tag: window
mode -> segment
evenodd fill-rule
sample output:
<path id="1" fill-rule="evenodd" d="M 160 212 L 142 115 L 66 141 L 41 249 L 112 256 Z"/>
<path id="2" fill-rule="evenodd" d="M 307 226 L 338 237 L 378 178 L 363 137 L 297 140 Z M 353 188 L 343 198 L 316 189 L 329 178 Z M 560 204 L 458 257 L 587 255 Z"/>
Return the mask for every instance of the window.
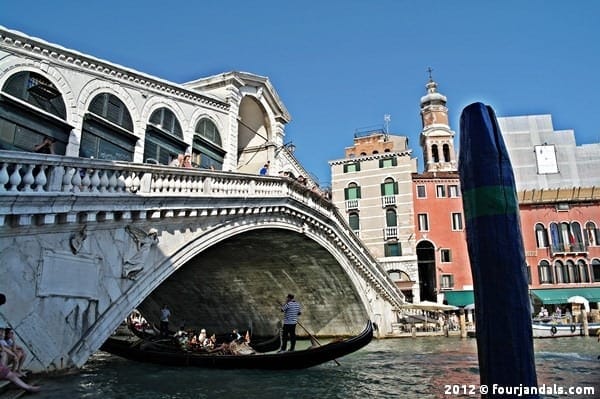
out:
<path id="1" fill-rule="evenodd" d="M 578 268 L 572 260 L 567 260 L 566 265 L 568 276 L 568 282 L 571 283 L 579 283 L 581 282 L 580 278 L 579 269 Z"/>
<path id="2" fill-rule="evenodd" d="M 109 93 L 101 93 L 96 96 L 90 104 L 83 123 L 79 153 L 80 157 L 109 160 L 132 161 L 136 143 L 138 139 L 133 133 L 133 124 L 131 116 L 124 103 L 114 95 Z"/>
<path id="3" fill-rule="evenodd" d="M 598 245 L 598 241 L 599 233 L 597 228 L 596 227 L 595 223 L 590 221 L 586 223 L 585 228 L 585 241 L 586 245 L 592 246 L 596 246 Z"/>
<path id="4" fill-rule="evenodd" d="M 458 185 L 449 185 L 448 188 L 449 193 L 449 197 L 454 198 L 460 197 L 460 193 Z"/>
<path id="5" fill-rule="evenodd" d="M 461 213 L 452 213 L 452 230 L 457 231 L 463 230 L 463 226 L 462 215 Z"/>
<path id="6" fill-rule="evenodd" d="M 424 185 L 417 185 L 417 198 L 426 198 L 426 186 Z"/>
<path id="7" fill-rule="evenodd" d="M 181 127 L 174 113 L 170 110 L 166 108 L 161 108 L 154 111 L 151 115 L 147 126 L 144 147 L 144 162 L 155 161 L 161 164 L 166 165 L 180 154 L 185 153 L 188 145 L 182 140 L 183 136 Z"/>
<path id="8" fill-rule="evenodd" d="M 442 274 L 441 277 L 441 289 L 450 289 L 454 288 L 454 279 L 452 274 Z"/>
<path id="9" fill-rule="evenodd" d="M 360 226 L 359 215 L 357 212 L 351 212 L 348 216 L 349 220 L 349 224 L 351 228 L 353 231 L 357 231 L 360 230 Z"/>
<path id="10" fill-rule="evenodd" d="M 197 123 L 195 130 L 192 147 L 192 164 L 197 167 L 209 169 L 221 170 L 226 152 L 222 148 L 222 142 L 220 134 L 215 124 L 207 118 L 203 118 Z"/>
<path id="11" fill-rule="evenodd" d="M 398 184 L 391 178 L 386 178 L 380 187 L 382 196 L 392 196 L 398 194 Z"/>
<path id="12" fill-rule="evenodd" d="M 71 130 L 74 128 L 66 123 L 66 107 L 62 96 L 58 89 L 47 79 L 43 76 L 34 72 L 24 71 L 10 76 L 2 87 L 3 94 L 0 98 L 0 149 L 19 151 L 32 151 L 36 145 L 42 143 L 46 139 L 54 139 L 52 149 L 55 154 L 64 155 Z M 47 115 L 51 113 L 54 117 Z"/>
<path id="13" fill-rule="evenodd" d="M 552 252 L 564 252 L 564 247 L 561 233 L 560 232 L 559 225 L 554 222 L 550 224 L 550 230 L 552 246 Z"/>
<path id="14" fill-rule="evenodd" d="M 545 260 L 542 260 L 538 266 L 539 275 L 539 279 L 541 284 L 553 283 L 552 272 L 549 262 Z"/>
<path id="15" fill-rule="evenodd" d="M 438 198 L 442 198 L 446 197 L 446 187 L 443 185 L 436 185 L 436 197 Z"/>
<path id="16" fill-rule="evenodd" d="M 397 161 L 396 157 L 392 157 L 390 158 L 380 159 L 379 162 L 379 168 L 382 168 L 393 167 L 397 166 Z"/>
<path id="17" fill-rule="evenodd" d="M 402 255 L 401 243 L 387 243 L 385 244 L 384 245 L 384 253 L 385 257 L 400 256 Z"/>
<path id="18" fill-rule="evenodd" d="M 428 214 L 418 214 L 418 225 L 419 231 L 429 231 L 428 216 Z"/>
<path id="19" fill-rule="evenodd" d="M 548 238 L 546 230 L 543 224 L 539 223 L 537 223 L 535 227 L 535 231 L 536 237 L 537 248 L 544 248 L 548 247 Z"/>
<path id="20" fill-rule="evenodd" d="M 592 272 L 593 282 L 600 282 L 600 260 L 596 259 L 595 258 L 592 262 L 591 267 L 592 265 Z"/>
<path id="21" fill-rule="evenodd" d="M 350 200 L 357 199 L 361 198 L 361 193 L 360 186 L 359 186 L 355 183 L 350 183 L 347 188 L 344 189 L 345 196 L 345 200 Z"/>
<path id="22" fill-rule="evenodd" d="M 581 282 L 585 283 L 589 283 L 590 281 L 590 276 L 588 268 L 586 262 L 583 260 L 579 260 L 577 263 L 579 271 L 579 274 L 581 278 Z"/>
<path id="23" fill-rule="evenodd" d="M 445 263 L 452 262 L 451 251 L 451 249 L 441 249 L 440 252 L 440 259 L 442 263 Z"/>
<path id="24" fill-rule="evenodd" d="M 394 209 L 388 209 L 386 212 L 386 226 L 389 227 L 393 227 L 397 226 L 397 215 Z"/>
<path id="25" fill-rule="evenodd" d="M 584 250 L 583 237 L 582 231 L 580 223 L 576 222 L 571 222 L 571 229 L 569 238 L 572 251 L 580 252 Z"/>
<path id="26" fill-rule="evenodd" d="M 450 148 L 448 144 L 444 144 L 442 148 L 443 148 L 443 152 L 444 162 L 450 162 Z"/>
<path id="27" fill-rule="evenodd" d="M 560 261 L 556 261 L 555 263 L 555 267 L 556 283 L 569 283 L 569 276 L 566 268 L 564 264 Z"/>
<path id="28" fill-rule="evenodd" d="M 435 144 L 431 145 L 432 157 L 434 163 L 438 163 L 439 161 L 439 153 L 438 146 Z"/>
<path id="29" fill-rule="evenodd" d="M 351 163 L 348 163 L 343 165 L 343 172 L 346 173 L 356 172 L 360 171 L 360 162 L 355 162 Z"/>

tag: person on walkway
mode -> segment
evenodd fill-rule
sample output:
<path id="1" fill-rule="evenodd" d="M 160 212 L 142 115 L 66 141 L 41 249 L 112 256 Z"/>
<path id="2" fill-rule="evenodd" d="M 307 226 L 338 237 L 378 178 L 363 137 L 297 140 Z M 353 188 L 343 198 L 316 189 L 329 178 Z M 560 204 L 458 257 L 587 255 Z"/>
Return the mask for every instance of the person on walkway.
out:
<path id="1" fill-rule="evenodd" d="M 259 174 L 262 175 L 267 175 L 268 173 L 269 168 L 270 164 L 270 161 L 266 161 L 268 162 L 260 169 Z"/>
<path id="2" fill-rule="evenodd" d="M 301 315 L 301 305 L 294 299 L 294 295 L 288 294 L 286 299 L 286 303 L 281 306 L 281 310 L 284 314 L 282 336 L 282 344 L 279 352 L 283 352 L 286 350 L 288 338 L 290 342 L 290 347 L 289 351 L 295 351 L 296 338 L 295 329 L 298 322 L 298 316 Z"/>
<path id="3" fill-rule="evenodd" d="M 170 320 L 171 312 L 169 308 L 168 308 L 166 304 L 165 303 L 161 309 L 160 322 L 160 332 L 161 336 L 168 336 L 169 334 L 169 318 Z"/>
<path id="4" fill-rule="evenodd" d="M 12 382 L 19 387 L 29 392 L 38 392 L 42 389 L 38 386 L 28 384 L 21 379 L 18 374 L 12 371 L 11 369 L 0 363 L 0 380 L 4 379 L 8 380 Z M 6 298 L 5 295 L 0 293 L 0 306 L 6 302 Z"/>

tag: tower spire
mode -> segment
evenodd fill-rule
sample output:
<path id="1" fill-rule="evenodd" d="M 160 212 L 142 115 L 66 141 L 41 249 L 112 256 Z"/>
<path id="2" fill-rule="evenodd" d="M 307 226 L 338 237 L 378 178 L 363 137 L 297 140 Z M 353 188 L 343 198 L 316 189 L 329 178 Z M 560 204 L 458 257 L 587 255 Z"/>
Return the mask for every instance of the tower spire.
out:
<path id="1" fill-rule="evenodd" d="M 425 86 L 427 91 L 426 95 L 421 98 L 421 115 L 423 128 L 420 137 L 420 143 L 423 151 L 425 171 L 452 171 L 456 170 L 456 158 L 453 141 L 454 133 L 450 128 L 448 120 L 448 110 L 446 106 L 447 101 L 446 97 L 437 91 L 437 84 L 433 79 L 432 74 L 433 68 L 429 67 L 427 69 L 429 79 Z"/>

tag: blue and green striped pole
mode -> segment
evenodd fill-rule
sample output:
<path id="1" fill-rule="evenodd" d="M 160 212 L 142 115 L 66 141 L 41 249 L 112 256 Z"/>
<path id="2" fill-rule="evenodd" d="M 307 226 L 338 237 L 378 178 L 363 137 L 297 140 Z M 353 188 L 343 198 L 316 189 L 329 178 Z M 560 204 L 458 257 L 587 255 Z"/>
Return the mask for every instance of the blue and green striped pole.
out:
<path id="1" fill-rule="evenodd" d="M 499 395 L 491 387 L 519 387 L 537 389 L 530 306 L 526 273 L 526 264 L 521 231 L 515 182 L 511 164 L 493 109 L 481 103 L 474 103 L 464 108 L 460 121 L 459 173 L 460 177 L 468 248 L 474 286 L 476 332 L 481 385 L 487 385 L 488 393 L 482 397 L 521 397 L 538 398 L 537 394 L 526 395 L 510 394 Z"/>

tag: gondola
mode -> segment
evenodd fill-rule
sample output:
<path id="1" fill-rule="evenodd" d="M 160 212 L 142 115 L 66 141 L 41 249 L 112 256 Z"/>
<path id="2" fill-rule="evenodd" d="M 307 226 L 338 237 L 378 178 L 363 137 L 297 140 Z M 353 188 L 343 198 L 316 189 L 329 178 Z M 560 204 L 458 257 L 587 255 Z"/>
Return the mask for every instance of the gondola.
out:
<path id="1" fill-rule="evenodd" d="M 369 344 L 373 337 L 373 324 L 369 321 L 361 334 L 343 340 L 334 341 L 324 345 L 296 351 L 276 353 L 258 353 L 246 355 L 215 354 L 174 351 L 164 351 L 142 339 L 126 340 L 110 337 L 100 349 L 113 354 L 131 360 L 153 363 L 169 366 L 194 367 L 224 369 L 269 369 L 274 370 L 307 368 L 331 361 L 354 352 Z"/>

